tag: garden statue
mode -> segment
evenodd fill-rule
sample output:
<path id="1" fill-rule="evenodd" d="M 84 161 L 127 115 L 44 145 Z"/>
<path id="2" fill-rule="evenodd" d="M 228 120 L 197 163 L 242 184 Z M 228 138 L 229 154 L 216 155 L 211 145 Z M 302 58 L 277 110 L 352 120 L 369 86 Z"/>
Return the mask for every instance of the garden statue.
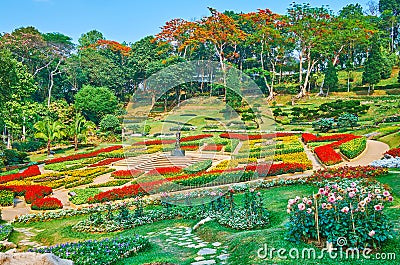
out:
<path id="1" fill-rule="evenodd" d="M 180 145 L 181 135 L 180 131 L 179 130 L 176 134 L 176 138 L 175 147 L 171 152 L 171 155 L 174 156 L 185 156 L 185 151 L 181 149 Z"/>

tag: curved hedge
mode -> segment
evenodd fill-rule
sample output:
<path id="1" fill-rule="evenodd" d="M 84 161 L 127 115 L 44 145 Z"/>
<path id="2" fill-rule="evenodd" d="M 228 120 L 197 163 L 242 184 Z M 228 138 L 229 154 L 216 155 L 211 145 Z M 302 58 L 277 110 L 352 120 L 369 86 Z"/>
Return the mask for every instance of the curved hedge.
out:
<path id="1" fill-rule="evenodd" d="M 362 138 L 357 138 L 342 144 L 341 146 L 340 144 L 340 152 L 345 156 L 350 159 L 352 159 L 358 156 L 366 149 L 366 145 L 367 141 L 365 137 L 360 137 Z"/>

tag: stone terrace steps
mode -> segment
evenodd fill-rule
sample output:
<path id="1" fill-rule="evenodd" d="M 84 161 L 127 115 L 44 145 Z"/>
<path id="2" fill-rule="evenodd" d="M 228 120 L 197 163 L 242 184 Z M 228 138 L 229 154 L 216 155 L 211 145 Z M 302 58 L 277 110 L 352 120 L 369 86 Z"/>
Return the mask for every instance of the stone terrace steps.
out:
<path id="1" fill-rule="evenodd" d="M 203 161 L 208 159 L 221 160 L 217 158 L 198 155 L 193 156 L 189 155 L 182 157 L 176 157 L 170 156 L 166 154 L 156 154 L 158 155 L 153 155 L 149 157 L 134 157 L 119 161 L 120 162 L 113 164 L 116 166 L 126 166 L 132 169 L 136 169 L 145 171 L 149 171 L 155 168 L 176 166 L 181 167 L 186 167 L 200 161 Z"/>

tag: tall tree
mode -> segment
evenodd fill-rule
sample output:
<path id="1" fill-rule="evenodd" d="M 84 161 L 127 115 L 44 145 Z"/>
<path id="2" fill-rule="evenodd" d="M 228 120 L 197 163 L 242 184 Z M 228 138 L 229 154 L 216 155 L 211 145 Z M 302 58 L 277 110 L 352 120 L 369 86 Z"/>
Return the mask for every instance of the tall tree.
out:
<path id="1" fill-rule="evenodd" d="M 320 53 L 320 49 L 325 49 L 325 42 L 329 37 L 332 32 L 330 25 L 333 17 L 332 12 L 324 7 L 312 7 L 308 4 L 292 4 L 288 10 L 289 30 L 296 42 L 299 58 L 299 82 L 300 90 L 297 97 L 304 97 L 307 93 L 307 88 L 311 73 L 320 58 L 312 56 Z M 303 81 L 303 67 L 304 63 L 307 63 L 306 68 L 306 74 Z"/>

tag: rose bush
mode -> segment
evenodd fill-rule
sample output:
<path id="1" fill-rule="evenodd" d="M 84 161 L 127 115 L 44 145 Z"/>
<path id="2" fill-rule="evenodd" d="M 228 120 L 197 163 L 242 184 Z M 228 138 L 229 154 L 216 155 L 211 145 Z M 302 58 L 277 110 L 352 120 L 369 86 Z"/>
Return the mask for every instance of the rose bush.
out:
<path id="1" fill-rule="evenodd" d="M 290 216 L 288 227 L 288 239 L 294 242 L 322 239 L 332 243 L 336 247 L 339 236 L 347 239 L 347 245 L 343 247 L 353 247 L 361 249 L 368 248 L 378 248 L 389 239 L 393 238 L 393 226 L 388 218 L 384 213 L 384 207 L 394 199 L 391 195 L 380 183 L 363 182 L 363 180 L 355 180 L 345 179 L 339 182 L 327 182 L 319 189 L 318 193 L 312 196 L 302 198 L 298 197 L 289 200 L 287 207 L 287 211 Z"/>

